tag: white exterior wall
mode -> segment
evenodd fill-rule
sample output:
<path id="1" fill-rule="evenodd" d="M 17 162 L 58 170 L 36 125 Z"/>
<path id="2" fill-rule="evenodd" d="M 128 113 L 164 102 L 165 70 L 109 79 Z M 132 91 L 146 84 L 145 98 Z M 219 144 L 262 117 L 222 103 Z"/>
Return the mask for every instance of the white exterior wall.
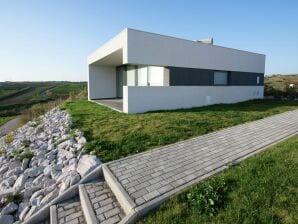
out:
<path id="1" fill-rule="evenodd" d="M 116 68 L 114 67 L 101 66 L 89 65 L 88 94 L 88 98 L 89 100 L 93 99 L 106 98 L 111 98 L 116 97 Z"/>
<path id="2" fill-rule="evenodd" d="M 263 86 L 166 86 L 160 87 L 156 86 L 152 87 L 137 87 L 125 86 L 123 89 L 123 111 L 126 113 L 142 113 L 147 111 L 162 110 L 168 110 L 182 108 L 188 108 L 213 104 L 226 103 L 234 103 L 254 99 L 258 99 L 263 98 L 264 88 Z"/>
<path id="3" fill-rule="evenodd" d="M 138 64 L 162 66 L 169 66 L 206 69 L 233 71 L 264 73 L 265 69 L 265 55 L 223 47 L 196 42 L 162 35 L 151 33 L 130 29 L 128 29 L 127 46 L 127 63 L 134 64 Z"/>
<path id="4" fill-rule="evenodd" d="M 163 67 L 153 66 L 148 66 L 148 81 L 150 86 L 163 86 L 164 78 L 164 69 Z"/>

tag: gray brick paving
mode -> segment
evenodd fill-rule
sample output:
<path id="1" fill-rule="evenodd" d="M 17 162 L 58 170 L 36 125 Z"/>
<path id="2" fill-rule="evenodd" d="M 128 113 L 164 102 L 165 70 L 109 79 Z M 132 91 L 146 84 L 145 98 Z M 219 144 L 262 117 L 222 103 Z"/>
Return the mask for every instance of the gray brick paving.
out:
<path id="1" fill-rule="evenodd" d="M 138 206 L 159 196 L 213 171 L 227 165 L 236 160 L 258 151 L 271 144 L 293 134 L 297 134 L 298 128 L 298 110 L 295 110 L 256 121 L 236 126 L 166 146 L 157 149 L 108 163 L 108 166 L 119 182 Z"/>
<path id="2" fill-rule="evenodd" d="M 82 212 L 79 197 L 77 197 L 72 199 L 71 199 L 57 205 L 57 212 L 58 224 L 78 224 L 76 223 L 84 224 L 86 223 Z"/>
<path id="3" fill-rule="evenodd" d="M 84 184 L 84 186 L 88 194 L 89 198 L 91 202 L 96 216 L 99 222 L 99 223 L 103 223 L 112 224 L 120 222 L 123 217 L 124 217 L 124 213 L 118 203 L 114 195 L 111 191 L 110 189 L 105 182 L 106 181 L 100 181 L 96 182 Z"/>

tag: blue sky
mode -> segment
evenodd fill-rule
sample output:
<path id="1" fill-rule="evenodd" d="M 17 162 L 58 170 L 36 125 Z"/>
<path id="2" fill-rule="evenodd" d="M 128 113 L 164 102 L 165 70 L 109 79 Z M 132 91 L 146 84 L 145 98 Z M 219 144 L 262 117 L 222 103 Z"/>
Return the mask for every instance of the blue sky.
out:
<path id="1" fill-rule="evenodd" d="M 274 74 L 281 73 L 285 74 L 298 73 L 298 1 L 253 1 L 217 0 L 209 1 L 165 0 L 119 1 L 57 0 L 46 1 L 34 0 L 19 1 L 14 0 L 0 0 L 0 81 L 45 80 L 64 80 L 79 81 L 87 79 L 87 68 L 86 59 L 87 55 L 97 48 L 103 43 L 126 27 L 159 33 L 193 40 L 213 36 L 216 45 L 220 45 L 235 48 L 266 54 L 266 74 Z"/>

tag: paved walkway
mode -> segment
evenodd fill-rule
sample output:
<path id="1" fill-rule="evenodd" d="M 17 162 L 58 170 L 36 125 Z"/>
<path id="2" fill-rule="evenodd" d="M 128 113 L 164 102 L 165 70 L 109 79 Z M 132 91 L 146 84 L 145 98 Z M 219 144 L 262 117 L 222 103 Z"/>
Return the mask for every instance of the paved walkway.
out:
<path id="1" fill-rule="evenodd" d="M 170 195 L 199 180 L 223 169 L 232 162 L 237 161 L 260 151 L 270 145 L 292 135 L 297 134 L 298 128 L 298 110 L 295 110 L 256 121 L 236 126 L 181 142 L 159 148 L 159 149 L 139 154 L 109 163 L 108 167 L 134 202 L 137 208 L 139 206 L 145 207 L 149 203 Z"/>
<path id="2" fill-rule="evenodd" d="M 17 117 L 11 120 L 10 120 L 1 126 L 0 127 L 0 137 L 7 134 L 16 128 L 18 125 L 20 118 L 18 115 Z"/>

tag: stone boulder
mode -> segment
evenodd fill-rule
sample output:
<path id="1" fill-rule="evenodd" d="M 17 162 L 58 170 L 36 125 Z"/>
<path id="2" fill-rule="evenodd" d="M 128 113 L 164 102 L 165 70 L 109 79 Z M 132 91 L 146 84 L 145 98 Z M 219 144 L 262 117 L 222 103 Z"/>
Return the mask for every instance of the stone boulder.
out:
<path id="1" fill-rule="evenodd" d="M 27 174 L 21 174 L 15 182 L 13 188 L 17 190 L 21 189 L 23 188 L 28 177 Z"/>
<path id="2" fill-rule="evenodd" d="M 78 163 L 77 170 L 77 171 L 81 176 L 82 177 L 86 176 L 86 175 L 96 167 L 101 164 L 101 161 L 94 155 L 83 155 L 80 159 Z"/>
<path id="3" fill-rule="evenodd" d="M 11 215 L 0 215 L 0 224 L 13 224 L 14 222 L 14 217 Z"/>
<path id="4" fill-rule="evenodd" d="M 13 202 L 11 202 L 8 204 L 2 209 L 1 214 L 2 215 L 6 215 L 11 214 L 18 210 L 18 205 Z"/>

